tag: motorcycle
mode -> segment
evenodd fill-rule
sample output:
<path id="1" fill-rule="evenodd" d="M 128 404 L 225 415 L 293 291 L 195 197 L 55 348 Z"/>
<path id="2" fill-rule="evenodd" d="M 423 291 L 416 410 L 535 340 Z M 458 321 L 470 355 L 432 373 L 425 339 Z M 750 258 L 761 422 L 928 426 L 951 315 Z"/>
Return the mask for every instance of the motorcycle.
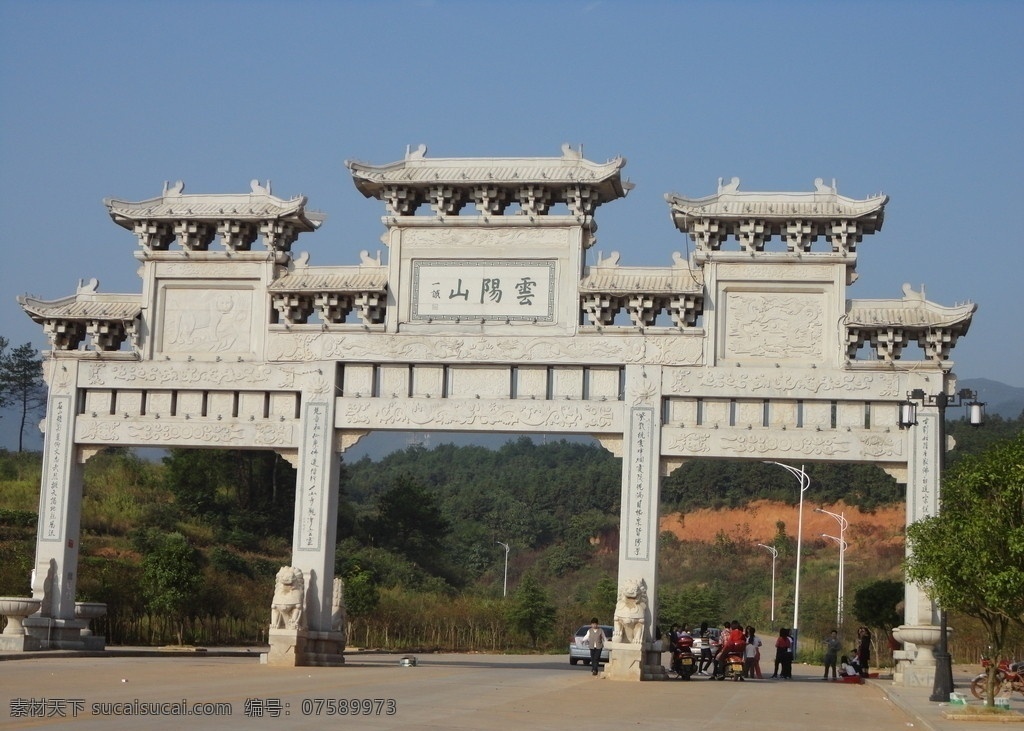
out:
<path id="1" fill-rule="evenodd" d="M 1014 690 L 1024 694 L 1024 661 L 1012 663 L 1003 659 L 999 664 L 996 672 L 994 696 L 1009 696 Z M 991 659 L 982 656 L 982 666 L 986 671 L 976 676 L 971 683 L 971 691 L 975 698 L 982 699 L 986 698 L 988 673 L 987 669 L 991 666 Z"/>
<path id="2" fill-rule="evenodd" d="M 697 658 L 694 656 L 691 648 L 693 643 L 692 637 L 684 636 L 674 643 L 672 650 L 671 668 L 677 675 L 678 679 L 684 680 L 688 680 L 693 676 L 697 669 Z"/>
<path id="3" fill-rule="evenodd" d="M 718 675 L 712 675 L 712 679 L 719 680 L 723 680 L 744 681 L 744 655 L 742 650 L 727 650 L 721 662 L 721 668 Z"/>

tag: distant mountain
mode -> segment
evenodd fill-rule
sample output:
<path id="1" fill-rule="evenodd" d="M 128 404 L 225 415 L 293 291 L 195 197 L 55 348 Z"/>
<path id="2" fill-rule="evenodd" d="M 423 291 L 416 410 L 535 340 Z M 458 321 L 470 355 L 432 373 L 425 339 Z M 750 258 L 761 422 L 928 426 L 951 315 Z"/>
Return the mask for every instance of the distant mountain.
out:
<path id="1" fill-rule="evenodd" d="M 982 378 L 958 380 L 958 388 L 962 389 L 966 388 L 977 392 L 979 401 L 985 403 L 986 414 L 1001 416 L 1010 419 L 1014 419 L 1020 416 L 1024 410 L 1024 388 L 1011 386 L 1000 382 Z"/>

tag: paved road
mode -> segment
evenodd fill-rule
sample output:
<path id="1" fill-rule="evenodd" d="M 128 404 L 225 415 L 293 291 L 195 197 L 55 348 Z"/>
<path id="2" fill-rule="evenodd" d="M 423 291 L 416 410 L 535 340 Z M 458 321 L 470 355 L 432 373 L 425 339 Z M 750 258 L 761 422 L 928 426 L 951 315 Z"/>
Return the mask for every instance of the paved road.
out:
<path id="1" fill-rule="evenodd" d="M 325 729 L 342 727 L 364 729 L 565 729 L 573 726 L 588 729 L 719 729 L 726 731 L 819 731 L 828 727 L 854 727 L 882 731 L 914 728 L 947 731 L 947 727 L 929 721 L 924 712 L 940 720 L 937 704 L 928 704 L 926 692 L 894 694 L 887 681 L 858 685 L 822 683 L 817 668 L 795 665 L 793 681 L 718 682 L 706 680 L 628 683 L 593 677 L 585 666 L 570 666 L 563 656 L 419 655 L 417 667 L 401 667 L 398 655 L 357 655 L 343 668 L 275 668 L 259 665 L 257 658 L 190 655 L 173 657 L 68 657 L 55 654 L 0 663 L 0 729 L 68 728 L 76 731 L 134 729 Z M 132 702 L 225 704 L 230 716 L 104 715 L 104 711 L 142 710 Z M 365 713 L 340 715 L 339 699 L 382 699 Z M 56 714 L 62 699 L 64 715 L 39 716 L 40 712 Z M 951 726 L 959 731 L 974 731 L 971 724 Z M 75 698 L 83 705 L 73 718 Z"/>

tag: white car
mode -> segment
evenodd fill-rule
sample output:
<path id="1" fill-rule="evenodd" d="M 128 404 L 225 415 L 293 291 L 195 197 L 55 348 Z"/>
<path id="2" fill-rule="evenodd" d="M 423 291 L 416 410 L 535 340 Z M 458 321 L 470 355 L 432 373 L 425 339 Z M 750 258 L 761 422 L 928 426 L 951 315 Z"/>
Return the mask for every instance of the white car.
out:
<path id="1" fill-rule="evenodd" d="M 576 665 L 581 661 L 586 665 L 590 664 L 591 658 L 589 644 L 587 640 L 587 633 L 592 625 L 585 625 L 580 627 L 570 639 L 569 652 L 569 661 L 571 665 Z M 613 627 L 606 625 L 600 625 L 606 637 L 606 642 L 610 642 L 613 634 Z M 609 651 L 607 646 L 601 650 L 600 662 L 607 663 L 609 659 Z"/>

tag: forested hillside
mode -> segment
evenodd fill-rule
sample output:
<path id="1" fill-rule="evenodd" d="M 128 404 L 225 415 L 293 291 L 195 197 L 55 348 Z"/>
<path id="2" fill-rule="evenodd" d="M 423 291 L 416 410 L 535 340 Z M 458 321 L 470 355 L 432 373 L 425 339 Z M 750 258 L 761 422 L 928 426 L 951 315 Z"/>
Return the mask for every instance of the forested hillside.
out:
<path id="1" fill-rule="evenodd" d="M 495 451 L 478 447 L 408 447 L 377 462 L 364 459 L 342 466 L 336 571 L 345 578 L 352 644 L 402 648 L 511 649 L 534 643 L 558 649 L 582 618 L 610 616 L 615 596 L 621 462 L 599 446 L 520 438 Z M 111 612 L 100 628 L 114 642 L 254 643 L 264 640 L 275 569 L 289 562 L 295 475 L 289 463 L 272 453 L 174 449 L 162 463 L 149 463 L 124 450 L 110 450 L 86 463 L 78 600 L 107 601 Z M 663 481 L 660 551 L 660 622 L 718 620 L 735 616 L 763 627 L 781 627 L 792 608 L 796 483 L 786 471 L 758 462 L 689 461 Z M 898 517 L 904 490 L 874 466 L 808 464 L 810 504 L 845 512 L 851 523 L 846 571 L 847 608 L 857 589 L 882 579 L 901 579 L 903 532 Z M 2 453 L 0 464 L 0 595 L 26 595 L 33 554 L 41 455 Z M 807 525 L 803 548 L 801 627 L 817 636 L 836 623 L 837 547 Z M 948 429 L 960 445 L 949 459 L 1024 429 L 1024 421 L 995 418 L 981 431 L 951 421 Z M 779 550 L 776 606 L 770 606 L 771 558 L 757 543 L 768 543 Z M 509 610 L 531 603 L 545 610 L 532 628 Z M 182 590 L 173 596 L 158 578 L 174 568 Z M 754 515 L 772 527 L 771 536 L 751 533 Z M 503 597 L 506 551 L 508 545 L 508 597 Z"/>

